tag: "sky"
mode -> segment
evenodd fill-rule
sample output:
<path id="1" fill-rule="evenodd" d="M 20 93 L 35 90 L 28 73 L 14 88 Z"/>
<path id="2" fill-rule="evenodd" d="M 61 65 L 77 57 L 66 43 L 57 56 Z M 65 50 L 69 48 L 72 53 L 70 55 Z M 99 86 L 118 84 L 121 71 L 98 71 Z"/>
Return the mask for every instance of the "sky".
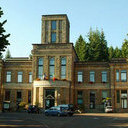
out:
<path id="1" fill-rule="evenodd" d="M 80 34 L 87 40 L 87 35 L 91 26 L 92 30 L 96 30 L 96 28 L 101 31 L 103 29 L 109 47 L 112 46 L 115 48 L 116 46 L 120 48 L 121 48 L 123 40 L 128 37 L 126 35 L 128 32 L 128 0 L 0 0 L 0 8 L 1 6 L 4 13 L 1 20 L 0 21 L 7 19 L 7 23 L 4 26 L 6 33 L 10 33 L 11 35 L 8 39 L 10 42 L 10 46 L 8 46 L 9 51 L 10 50 L 12 58 L 13 57 L 28 57 L 31 53 L 32 48 L 32 44 L 39 43 L 40 45 L 41 41 L 41 15 L 58 14 L 67 14 L 68 17 L 70 22 L 70 42 L 74 42 L 74 45 Z M 2 53 L 5 57 L 6 52 Z"/>

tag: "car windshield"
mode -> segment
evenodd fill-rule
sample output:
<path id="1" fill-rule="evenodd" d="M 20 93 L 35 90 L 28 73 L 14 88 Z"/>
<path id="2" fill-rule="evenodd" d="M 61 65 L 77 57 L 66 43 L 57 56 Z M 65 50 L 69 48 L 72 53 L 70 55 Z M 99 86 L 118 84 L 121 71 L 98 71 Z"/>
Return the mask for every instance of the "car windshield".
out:
<path id="1" fill-rule="evenodd" d="M 68 110 L 68 107 L 61 107 L 61 110 Z"/>

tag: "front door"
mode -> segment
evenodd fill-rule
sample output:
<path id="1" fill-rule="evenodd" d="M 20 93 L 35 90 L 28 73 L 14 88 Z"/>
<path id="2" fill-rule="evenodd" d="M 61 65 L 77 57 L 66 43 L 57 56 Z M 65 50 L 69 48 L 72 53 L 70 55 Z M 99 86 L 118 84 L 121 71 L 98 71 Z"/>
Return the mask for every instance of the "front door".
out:
<path id="1" fill-rule="evenodd" d="M 45 92 L 45 109 L 47 109 L 54 106 L 55 104 L 55 90 L 53 89 L 46 89 Z"/>
<path id="2" fill-rule="evenodd" d="M 54 106 L 54 101 L 56 100 L 52 99 L 45 99 L 45 108 L 47 109 Z"/>
<path id="3" fill-rule="evenodd" d="M 95 92 L 90 92 L 90 109 L 95 109 Z"/>

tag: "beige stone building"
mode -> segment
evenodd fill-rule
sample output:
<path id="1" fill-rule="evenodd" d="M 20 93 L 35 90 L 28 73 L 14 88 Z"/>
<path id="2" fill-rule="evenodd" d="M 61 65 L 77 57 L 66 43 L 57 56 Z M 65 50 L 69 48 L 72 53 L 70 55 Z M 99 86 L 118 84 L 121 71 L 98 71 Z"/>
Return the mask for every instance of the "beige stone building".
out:
<path id="1" fill-rule="evenodd" d="M 4 102 L 9 100 L 11 110 L 16 110 L 17 106 L 20 102 L 24 102 L 28 104 L 37 104 L 43 108 L 47 108 L 61 104 L 73 104 L 76 106 L 82 106 L 86 112 L 102 112 L 104 105 L 103 100 L 109 98 L 109 103 L 113 106 L 115 111 L 120 112 L 126 112 L 128 107 L 128 101 L 127 97 L 128 93 L 128 74 L 127 76 L 128 68 L 128 61 L 125 59 L 114 59 L 110 62 L 80 62 L 77 57 L 73 44 L 69 42 L 70 24 L 67 15 L 63 14 L 64 15 L 42 15 L 42 23 L 41 44 L 33 44 L 32 54 L 32 58 L 12 58 L 4 60 L 0 60 L 0 108 L 1 110 Z"/>

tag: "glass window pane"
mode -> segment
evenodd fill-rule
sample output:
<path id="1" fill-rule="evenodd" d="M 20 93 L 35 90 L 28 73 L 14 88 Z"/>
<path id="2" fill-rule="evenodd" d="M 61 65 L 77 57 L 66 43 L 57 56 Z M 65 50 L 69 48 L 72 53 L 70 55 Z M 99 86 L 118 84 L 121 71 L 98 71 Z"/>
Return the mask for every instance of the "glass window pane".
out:
<path id="1" fill-rule="evenodd" d="M 116 70 L 116 80 L 118 83 L 119 79 L 119 70 Z"/>
<path id="2" fill-rule="evenodd" d="M 102 98 L 104 98 L 108 97 L 108 92 L 106 91 L 102 91 Z"/>
<path id="3" fill-rule="evenodd" d="M 82 72 L 78 72 L 78 82 L 83 82 L 83 73 Z"/>
<path id="4" fill-rule="evenodd" d="M 32 83 L 32 72 L 29 72 L 29 83 Z"/>
<path id="5" fill-rule="evenodd" d="M 62 58 L 61 59 L 61 79 L 65 79 L 66 77 L 66 58 L 64 57 Z"/>
<path id="6" fill-rule="evenodd" d="M 96 72 L 92 71 L 90 73 L 90 82 L 95 82 L 95 73 Z"/>
<path id="7" fill-rule="evenodd" d="M 54 42 L 52 43 L 56 42 L 56 34 L 57 33 L 53 32 L 51 34 L 51 42 Z"/>
<path id="8" fill-rule="evenodd" d="M 55 61 L 54 58 L 50 58 L 50 65 L 54 65 Z"/>
<path id="9" fill-rule="evenodd" d="M 61 79 L 65 79 L 66 77 L 66 66 L 61 66 Z"/>
<path id="10" fill-rule="evenodd" d="M 83 99 L 79 99 L 81 98 L 77 99 L 77 103 L 78 105 L 83 104 Z"/>
<path id="11" fill-rule="evenodd" d="M 39 58 L 38 61 L 38 78 L 42 79 L 43 77 L 43 58 Z"/>
<path id="12" fill-rule="evenodd" d="M 52 21 L 51 24 L 52 30 L 56 30 L 56 21 Z"/>
<path id="13" fill-rule="evenodd" d="M 43 65 L 43 58 L 39 58 L 38 65 Z"/>
<path id="14" fill-rule="evenodd" d="M 18 72 L 18 82 L 22 82 L 22 77 L 23 73 L 22 72 Z"/>
<path id="15" fill-rule="evenodd" d="M 54 67 L 55 59 L 54 58 L 50 58 L 49 73 L 51 79 L 52 77 L 53 79 L 54 73 Z"/>
<path id="16" fill-rule="evenodd" d="M 126 82 L 127 80 L 127 74 L 126 70 L 122 70 L 121 73 L 121 80 L 122 82 Z"/>
<path id="17" fill-rule="evenodd" d="M 11 72 L 7 72 L 6 77 L 6 82 L 11 82 Z"/>
<path id="18" fill-rule="evenodd" d="M 102 73 L 102 82 L 107 82 L 107 73 L 108 72 L 104 71 Z"/>

